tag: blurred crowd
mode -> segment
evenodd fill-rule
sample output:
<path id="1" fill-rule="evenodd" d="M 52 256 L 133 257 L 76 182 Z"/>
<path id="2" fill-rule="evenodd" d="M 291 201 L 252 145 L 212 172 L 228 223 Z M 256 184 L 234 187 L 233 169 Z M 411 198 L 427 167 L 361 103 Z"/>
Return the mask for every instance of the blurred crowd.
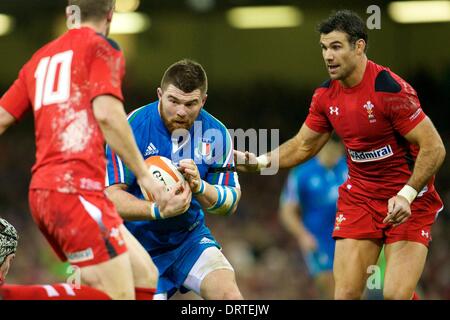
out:
<path id="1" fill-rule="evenodd" d="M 245 298 L 250 299 L 316 299 L 318 294 L 308 273 L 297 243 L 284 230 L 279 222 L 278 201 L 280 191 L 288 172 L 284 170 L 275 176 L 240 175 L 242 198 L 237 212 L 231 217 L 221 217 L 207 216 L 206 221 L 213 234 L 223 247 L 223 251 L 236 270 L 238 284 Z M 46 283 L 65 280 L 69 275 L 66 264 L 59 263 L 49 246 L 33 222 L 29 213 L 27 196 L 30 171 L 34 158 L 34 139 L 30 114 L 20 126 L 15 127 L 0 138 L 0 215 L 14 224 L 19 231 L 20 237 L 18 252 L 8 283 Z M 256 85 L 252 88 L 222 89 L 211 87 L 206 109 L 225 123 L 228 128 L 255 128 L 280 129 L 280 143 L 295 135 L 307 113 L 312 91 L 273 84 L 268 81 Z M 426 299 L 450 299 L 450 215 L 450 163 L 448 156 L 437 177 L 436 186 L 446 205 L 433 229 L 429 254 L 418 292 Z M 450 153 L 450 107 L 450 67 L 442 77 L 436 78 L 424 71 L 418 71 L 405 77 L 417 90 L 424 109 L 434 122 Z M 156 99 L 128 89 L 127 96 L 130 105 L 136 107 Z M 192 295 L 176 295 L 177 299 L 196 298 Z"/>

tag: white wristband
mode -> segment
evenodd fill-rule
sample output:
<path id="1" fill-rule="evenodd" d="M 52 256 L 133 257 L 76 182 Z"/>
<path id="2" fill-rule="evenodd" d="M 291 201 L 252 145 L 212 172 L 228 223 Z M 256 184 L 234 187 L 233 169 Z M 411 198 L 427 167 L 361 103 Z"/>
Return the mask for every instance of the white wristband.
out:
<path id="1" fill-rule="evenodd" d="M 408 200 L 409 204 L 411 204 L 414 200 L 416 197 L 418 193 L 415 189 L 408 185 L 406 185 L 396 194 L 402 196 Z"/>
<path id="2" fill-rule="evenodd" d="M 257 160 L 257 169 L 260 170 L 268 167 L 268 166 L 270 162 L 267 155 L 261 155 L 256 158 Z"/>

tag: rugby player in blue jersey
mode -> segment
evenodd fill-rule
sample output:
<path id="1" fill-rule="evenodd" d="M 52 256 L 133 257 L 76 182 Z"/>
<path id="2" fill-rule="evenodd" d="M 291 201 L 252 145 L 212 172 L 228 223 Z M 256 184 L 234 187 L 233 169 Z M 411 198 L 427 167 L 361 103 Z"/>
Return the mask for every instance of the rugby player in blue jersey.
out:
<path id="1" fill-rule="evenodd" d="M 204 213 L 227 216 L 235 211 L 240 198 L 240 188 L 234 164 L 232 139 L 226 127 L 203 108 L 207 97 L 207 77 L 202 65 L 190 60 L 183 60 L 173 64 L 167 69 L 157 90 L 159 100 L 137 109 L 129 115 L 128 119 L 140 150 L 145 159 L 157 155 L 171 159 L 179 168 L 188 182 L 192 192 L 191 205 L 186 212 L 174 217 L 165 218 L 163 212 L 159 211 L 158 204 L 145 200 L 135 177 L 116 154 L 107 146 L 106 151 L 108 161 L 106 183 L 108 196 L 114 203 L 126 226 L 150 254 L 159 271 L 159 280 L 155 299 L 168 299 L 178 290 L 182 293 L 191 290 L 205 299 L 243 299 L 236 283 L 234 271 L 231 265 L 220 250 L 220 246 L 204 223 Z"/>
<path id="2" fill-rule="evenodd" d="M 334 295 L 333 265 L 335 241 L 332 237 L 336 216 L 336 205 L 338 197 L 338 188 L 347 178 L 347 167 L 345 158 L 342 153 L 343 147 L 337 139 L 331 139 L 316 157 L 303 164 L 296 167 L 291 170 L 280 198 L 280 216 L 281 222 L 288 232 L 297 239 L 309 272 L 313 278 L 321 299 L 333 299 Z"/>

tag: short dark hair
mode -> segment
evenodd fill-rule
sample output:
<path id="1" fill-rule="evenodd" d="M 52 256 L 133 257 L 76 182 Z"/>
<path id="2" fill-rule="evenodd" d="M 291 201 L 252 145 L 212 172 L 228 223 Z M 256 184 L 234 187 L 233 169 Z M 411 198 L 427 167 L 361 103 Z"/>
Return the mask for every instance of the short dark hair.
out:
<path id="1" fill-rule="evenodd" d="M 161 88 L 164 90 L 171 84 L 184 92 L 188 93 L 192 92 L 199 88 L 202 93 L 206 93 L 208 85 L 206 73 L 203 67 L 198 63 L 192 60 L 188 59 L 184 59 L 171 65 L 165 72 L 161 82 Z"/>
<path id="2" fill-rule="evenodd" d="M 81 19 L 84 23 L 84 21 L 96 21 L 104 19 L 110 11 L 114 8 L 115 4 L 115 0 L 68 0 L 68 6 L 75 5 L 79 7 L 81 12 Z"/>
<path id="3" fill-rule="evenodd" d="M 318 32 L 322 34 L 327 34 L 333 31 L 340 31 L 346 33 L 349 42 L 353 47 L 358 39 L 363 39 L 366 44 L 365 51 L 367 51 L 368 45 L 368 36 L 365 24 L 361 17 L 354 12 L 349 10 L 339 10 L 331 15 L 326 19 L 319 23 L 317 27 Z"/>

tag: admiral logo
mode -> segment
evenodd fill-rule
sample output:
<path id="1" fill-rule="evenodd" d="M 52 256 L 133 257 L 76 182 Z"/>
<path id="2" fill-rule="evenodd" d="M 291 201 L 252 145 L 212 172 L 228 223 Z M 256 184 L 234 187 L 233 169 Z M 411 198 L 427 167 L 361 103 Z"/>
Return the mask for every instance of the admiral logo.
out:
<path id="1" fill-rule="evenodd" d="M 387 158 L 393 155 L 393 153 L 392 149 L 390 145 L 388 145 L 378 149 L 370 151 L 356 151 L 348 149 L 349 154 L 353 162 L 367 162 L 376 161 Z"/>
<path id="2" fill-rule="evenodd" d="M 72 253 L 68 253 L 66 254 L 67 258 L 70 263 L 77 263 L 87 261 L 94 259 L 94 254 L 92 248 L 88 248 L 88 249 L 81 251 Z"/>

